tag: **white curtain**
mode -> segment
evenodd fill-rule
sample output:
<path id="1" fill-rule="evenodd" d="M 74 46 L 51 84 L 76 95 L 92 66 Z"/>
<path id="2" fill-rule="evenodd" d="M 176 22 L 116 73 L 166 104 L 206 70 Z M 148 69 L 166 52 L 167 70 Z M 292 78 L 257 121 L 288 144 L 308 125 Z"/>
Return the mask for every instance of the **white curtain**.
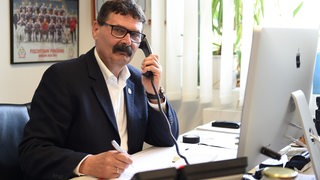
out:
<path id="1" fill-rule="evenodd" d="M 200 73 L 200 102 L 203 103 L 208 103 L 212 102 L 213 74 L 212 63 L 213 65 L 212 52 L 213 49 L 212 44 L 213 36 L 211 24 L 212 24 L 212 15 L 211 17 L 212 11 L 211 6 L 212 0 L 200 0 L 200 46 L 199 50 L 200 54 L 199 53 Z"/>
<path id="2" fill-rule="evenodd" d="M 198 55 L 198 8 L 194 8 L 198 6 L 198 0 L 190 0 L 186 1 L 182 0 L 167 0 L 166 3 L 166 63 L 166 71 L 167 75 L 166 82 L 167 96 L 171 99 L 181 99 L 184 101 L 195 101 L 198 97 L 197 81 L 198 61 L 197 63 Z"/>
<path id="3" fill-rule="evenodd" d="M 213 101 L 212 62 L 212 41 L 211 16 L 211 0 L 167 0 L 165 9 L 166 15 L 165 39 L 166 75 L 166 86 L 167 96 L 172 100 L 181 99 L 184 101 L 199 101 L 202 103 L 209 103 Z M 235 38 L 233 30 L 233 0 L 224 0 L 224 21 L 223 28 L 224 36 L 222 37 L 223 43 L 221 66 L 220 95 L 220 101 L 222 105 L 230 105 L 234 99 L 232 91 L 234 87 L 234 77 L 233 42 Z M 160 11 L 158 5 L 153 5 L 156 11 Z M 198 74 L 200 77 L 200 84 L 198 84 Z M 157 20 L 152 19 L 152 23 Z M 151 1 L 153 3 L 159 1 Z M 152 11 L 152 14 L 156 12 Z"/>
<path id="4" fill-rule="evenodd" d="M 182 77 L 183 68 L 182 65 L 183 47 L 183 43 L 184 13 L 184 4 L 184 0 L 167 0 L 166 3 L 166 18 L 166 48 L 166 67 L 165 71 L 167 75 L 166 82 L 166 93 L 169 99 L 174 100 L 181 99 L 182 95 L 181 93 Z M 176 12 L 177 9 L 180 12 Z"/>
<path id="5" fill-rule="evenodd" d="M 244 96 L 247 77 L 249 64 L 250 55 L 251 51 L 252 37 L 254 22 L 253 16 L 254 12 L 254 0 L 243 0 L 243 7 L 242 34 L 242 44 L 241 49 L 242 53 L 241 66 L 240 83 L 239 104 L 241 107 L 243 104 Z"/>
<path id="6" fill-rule="evenodd" d="M 177 0 L 174 1 L 166 0 L 166 69 L 167 77 L 166 82 L 167 94 L 170 99 L 178 99 L 182 98 L 185 101 L 189 101 L 200 100 L 201 103 L 210 103 L 213 99 L 212 78 L 213 74 L 212 65 L 212 41 L 211 16 L 211 0 L 187 0 L 189 1 Z M 231 104 L 233 100 L 232 90 L 234 87 L 234 76 L 233 43 L 234 39 L 233 24 L 233 0 L 227 0 L 230 2 L 226 2 L 224 7 L 228 7 L 223 11 L 227 12 L 224 21 L 224 39 L 221 66 L 220 100 L 222 104 Z M 198 74 L 200 77 L 200 83 L 198 87 Z"/>
<path id="7" fill-rule="evenodd" d="M 196 100 L 198 95 L 197 92 L 198 65 L 197 58 L 198 60 L 198 8 L 194 8 L 198 6 L 198 0 L 188 0 L 184 2 L 184 20 L 183 43 L 183 61 L 182 84 L 183 86 L 182 91 L 182 95 L 183 101 L 192 101 Z M 170 28 L 175 28 L 174 26 Z"/>
<path id="8" fill-rule="evenodd" d="M 165 61 L 165 57 L 166 53 L 165 49 L 165 41 L 164 41 L 166 34 L 166 30 L 165 23 L 166 19 L 165 12 L 166 4 L 165 6 L 165 1 L 151 1 L 151 37 L 152 37 L 150 41 L 153 51 L 157 53 L 160 57 L 161 63 L 164 71 L 167 67 L 167 65 Z M 162 73 L 162 80 L 163 82 L 166 78 L 166 73 Z"/>
<path id="9" fill-rule="evenodd" d="M 223 3 L 223 30 L 222 41 L 221 62 L 220 87 L 220 101 L 222 105 L 228 105 L 232 104 L 233 98 L 232 94 L 233 82 L 233 61 L 234 63 L 233 56 L 233 44 L 235 37 L 233 28 L 234 26 L 234 4 L 233 0 L 224 0 Z"/>

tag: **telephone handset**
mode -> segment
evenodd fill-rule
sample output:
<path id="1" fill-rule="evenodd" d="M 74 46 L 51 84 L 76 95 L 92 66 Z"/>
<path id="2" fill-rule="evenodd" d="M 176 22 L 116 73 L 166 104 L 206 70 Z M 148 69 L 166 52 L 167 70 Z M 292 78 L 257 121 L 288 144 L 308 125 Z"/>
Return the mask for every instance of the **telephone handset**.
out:
<path id="1" fill-rule="evenodd" d="M 152 50 L 146 38 L 143 38 L 140 44 L 139 48 L 142 49 L 143 52 L 146 58 L 148 56 L 152 53 Z M 154 74 L 150 71 L 148 71 L 142 75 L 146 76 L 144 77 L 150 77 Z"/>
<path id="2" fill-rule="evenodd" d="M 147 71 L 147 72 L 143 74 L 146 77 L 151 79 L 151 83 L 154 91 L 157 97 L 158 107 L 161 113 L 161 114 L 168 126 L 169 131 L 170 135 L 170 136 L 176 147 L 177 154 L 182 158 L 184 159 L 187 165 L 189 165 L 189 163 L 186 158 L 182 155 L 180 154 L 178 145 L 175 138 L 174 137 L 171 131 L 171 126 L 165 112 L 164 111 L 162 107 L 160 102 L 160 98 L 159 93 L 158 93 L 154 84 L 153 74 L 151 71 Z M 152 52 L 152 50 L 146 38 L 143 38 L 140 44 L 139 48 L 141 48 L 144 53 L 144 54 L 146 57 L 150 55 Z"/>

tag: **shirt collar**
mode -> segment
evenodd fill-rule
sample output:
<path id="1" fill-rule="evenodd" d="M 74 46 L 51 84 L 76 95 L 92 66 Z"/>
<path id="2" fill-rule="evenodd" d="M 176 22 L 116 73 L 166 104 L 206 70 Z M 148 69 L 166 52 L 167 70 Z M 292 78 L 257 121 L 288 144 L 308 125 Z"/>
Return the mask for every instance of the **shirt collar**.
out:
<path id="1" fill-rule="evenodd" d="M 115 85 L 122 86 L 124 87 L 126 85 L 126 81 L 130 76 L 131 75 L 129 70 L 127 66 L 124 67 L 122 71 L 121 71 L 119 75 L 119 79 L 117 79 L 114 75 L 107 67 L 103 62 L 99 56 L 95 47 L 94 52 L 94 54 L 100 69 L 101 70 L 105 80 L 107 83 Z"/>

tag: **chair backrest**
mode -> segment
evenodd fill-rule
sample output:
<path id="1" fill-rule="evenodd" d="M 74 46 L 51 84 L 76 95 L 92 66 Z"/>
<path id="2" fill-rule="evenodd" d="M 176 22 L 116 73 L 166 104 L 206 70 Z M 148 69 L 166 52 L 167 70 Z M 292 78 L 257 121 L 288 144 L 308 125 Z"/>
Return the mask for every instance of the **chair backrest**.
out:
<path id="1" fill-rule="evenodd" d="M 25 125 L 29 119 L 29 115 L 30 103 L 24 104 L 0 104 L 0 179 L 23 179 L 19 164 L 18 153 L 18 146 L 21 141 Z"/>

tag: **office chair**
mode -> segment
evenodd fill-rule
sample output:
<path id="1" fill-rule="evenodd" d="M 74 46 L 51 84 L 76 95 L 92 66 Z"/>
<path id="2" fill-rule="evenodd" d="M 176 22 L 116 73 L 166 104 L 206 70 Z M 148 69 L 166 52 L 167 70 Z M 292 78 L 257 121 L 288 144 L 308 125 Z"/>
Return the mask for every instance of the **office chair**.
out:
<path id="1" fill-rule="evenodd" d="M 22 138 L 23 132 L 25 125 L 29 119 L 30 102 L 25 104 L 0 104 L 0 179 L 23 179 L 21 171 L 19 164 L 18 153 L 18 146 Z"/>

